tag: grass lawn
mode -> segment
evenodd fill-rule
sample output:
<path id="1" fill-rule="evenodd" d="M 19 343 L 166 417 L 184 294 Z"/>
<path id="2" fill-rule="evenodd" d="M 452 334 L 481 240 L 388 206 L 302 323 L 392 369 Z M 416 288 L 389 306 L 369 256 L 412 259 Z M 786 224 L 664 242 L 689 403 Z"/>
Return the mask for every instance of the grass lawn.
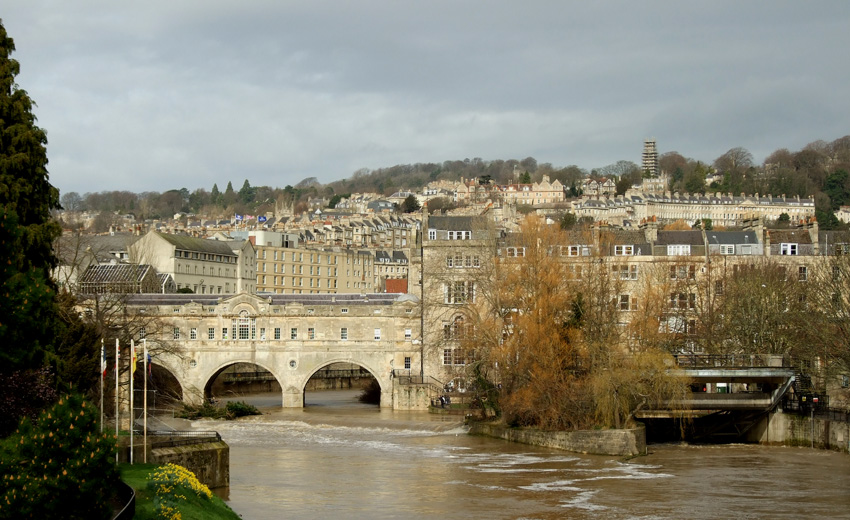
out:
<path id="1" fill-rule="evenodd" d="M 154 504 L 154 492 L 147 488 L 148 476 L 160 465 L 154 464 L 120 464 L 119 468 L 122 480 L 135 489 L 136 493 L 136 511 L 134 519 L 158 519 Z M 201 520 L 210 519 L 237 520 L 241 518 L 234 512 L 219 498 L 215 496 L 210 499 L 199 497 L 190 489 L 184 488 L 180 494 L 187 498 L 180 501 L 179 509 L 183 520 Z"/>

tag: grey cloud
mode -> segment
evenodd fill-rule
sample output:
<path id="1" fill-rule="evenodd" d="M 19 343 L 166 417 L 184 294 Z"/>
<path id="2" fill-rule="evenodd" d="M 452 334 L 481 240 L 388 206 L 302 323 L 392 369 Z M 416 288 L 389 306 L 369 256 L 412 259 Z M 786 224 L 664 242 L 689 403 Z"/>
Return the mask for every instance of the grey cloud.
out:
<path id="1" fill-rule="evenodd" d="M 324 182 L 345 178 L 358 168 L 469 157 L 500 159 L 534 156 L 539 162 L 595 168 L 621 159 L 638 160 L 643 138 L 655 136 L 661 152 L 673 150 L 709 162 L 735 145 L 750 149 L 758 161 L 777 148 L 798 149 L 814 139 L 834 139 L 846 134 L 850 110 L 840 89 L 850 78 L 842 56 L 849 43 L 850 3 L 826 2 L 811 5 L 788 1 L 766 4 L 729 1 L 673 4 L 666 2 L 418 2 L 363 1 L 151 2 L 135 5 L 37 0 L 4 7 L 3 23 L 17 44 L 22 70 L 17 82 L 35 98 L 40 125 L 48 131 L 51 180 L 64 191 L 195 189 L 247 178 L 255 185 L 286 185 L 314 175 Z"/>

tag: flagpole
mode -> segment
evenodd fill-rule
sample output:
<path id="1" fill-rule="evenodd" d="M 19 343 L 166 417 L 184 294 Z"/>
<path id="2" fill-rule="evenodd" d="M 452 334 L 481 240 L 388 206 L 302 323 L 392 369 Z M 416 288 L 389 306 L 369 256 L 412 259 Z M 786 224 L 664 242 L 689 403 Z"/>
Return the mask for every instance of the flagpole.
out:
<path id="1" fill-rule="evenodd" d="M 144 463 L 147 464 L 147 391 L 148 369 L 148 356 L 146 342 L 146 337 L 143 340 L 143 357 L 144 379 L 143 415 L 144 419 L 143 418 L 144 458 Z"/>
<path id="2" fill-rule="evenodd" d="M 119 401 L 119 370 L 120 350 L 119 339 L 116 337 L 115 344 L 116 349 L 115 362 L 115 427 L 116 443 L 119 435 L 120 412 Z M 117 456 L 116 461 L 117 463 Z"/>
<path id="3" fill-rule="evenodd" d="M 101 434 L 103 431 L 104 409 L 104 394 L 105 364 L 105 349 L 104 340 L 105 339 L 101 338 L 101 355 L 100 378 L 100 428 Z"/>
<path id="4" fill-rule="evenodd" d="M 134 342 L 131 338 L 130 345 L 130 390 L 129 401 L 130 421 L 129 425 L 130 429 L 130 446 L 129 461 L 132 466 L 133 462 L 133 455 L 134 421 L 134 414 L 133 405 L 134 398 L 133 394 L 134 390 L 134 379 L 135 363 L 136 359 Z"/>

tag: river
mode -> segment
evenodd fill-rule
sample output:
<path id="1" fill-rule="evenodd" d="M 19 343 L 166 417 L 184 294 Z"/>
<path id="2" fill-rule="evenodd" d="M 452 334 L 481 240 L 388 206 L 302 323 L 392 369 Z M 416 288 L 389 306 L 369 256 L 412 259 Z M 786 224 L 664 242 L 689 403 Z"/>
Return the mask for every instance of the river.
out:
<path id="1" fill-rule="evenodd" d="M 396 412 L 358 403 L 351 391 L 310 392 L 305 409 L 285 409 L 274 405 L 280 394 L 253 396 L 248 400 L 262 408 L 264 415 L 232 421 L 196 421 L 194 428 L 218 430 L 231 449 L 231 485 L 228 498 L 230 506 L 245 519 L 409 518 L 426 519 L 528 519 L 589 518 L 635 519 L 808 518 L 850 518 L 850 455 L 799 448 L 731 445 L 714 446 L 650 445 L 648 455 L 626 460 L 610 457 L 583 455 L 467 435 L 456 419 L 420 412 Z"/>

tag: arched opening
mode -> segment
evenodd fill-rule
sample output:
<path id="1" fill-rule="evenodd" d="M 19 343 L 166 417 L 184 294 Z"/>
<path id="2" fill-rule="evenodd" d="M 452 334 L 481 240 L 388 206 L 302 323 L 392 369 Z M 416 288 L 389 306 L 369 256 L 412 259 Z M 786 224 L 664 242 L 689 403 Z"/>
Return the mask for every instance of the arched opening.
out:
<path id="1" fill-rule="evenodd" d="M 170 370 L 158 364 L 152 363 L 148 364 L 148 373 L 144 373 L 143 365 L 140 363 L 134 375 L 134 409 L 140 415 L 144 409 L 146 396 L 148 415 L 171 415 L 175 408 L 179 408 L 183 398 L 183 391 L 180 383 Z"/>
<path id="2" fill-rule="evenodd" d="M 204 389 L 204 396 L 206 400 L 233 399 L 239 399 L 247 397 L 258 398 L 267 395 L 276 400 L 275 404 L 279 405 L 282 388 L 276 377 L 267 369 L 259 365 L 248 362 L 238 362 L 224 366 L 209 378 Z"/>
<path id="3" fill-rule="evenodd" d="M 308 380 L 304 388 L 304 406 L 380 406 L 381 388 L 377 380 L 371 372 L 358 364 L 345 362 L 334 362 L 326 365 L 315 371 Z"/>

